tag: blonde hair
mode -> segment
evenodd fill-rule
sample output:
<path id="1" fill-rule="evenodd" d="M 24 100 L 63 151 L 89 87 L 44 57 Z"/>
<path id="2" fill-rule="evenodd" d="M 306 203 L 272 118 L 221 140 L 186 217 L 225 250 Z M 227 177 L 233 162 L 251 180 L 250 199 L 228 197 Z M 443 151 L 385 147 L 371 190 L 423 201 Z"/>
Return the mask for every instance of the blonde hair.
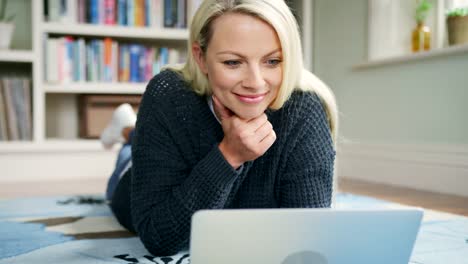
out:
<path id="1" fill-rule="evenodd" d="M 212 36 L 212 30 L 211 25 L 213 20 L 226 13 L 240 13 L 250 15 L 262 19 L 274 28 L 280 41 L 283 55 L 283 70 L 282 83 L 277 96 L 270 106 L 273 109 L 280 109 L 289 98 L 294 90 L 311 91 L 316 93 L 323 103 L 328 119 L 332 138 L 336 147 L 337 129 L 338 120 L 337 115 L 337 108 L 335 98 L 331 90 L 318 78 L 303 67 L 303 60 L 301 42 L 297 22 L 284 0 L 204 0 L 195 14 L 192 20 L 190 28 L 190 34 L 188 42 L 188 58 L 186 64 L 169 66 L 168 68 L 180 73 L 186 81 L 190 83 L 192 88 L 197 94 L 204 95 L 212 94 L 208 79 L 199 67 L 194 58 L 191 47 L 193 43 L 198 43 L 204 53 Z"/>

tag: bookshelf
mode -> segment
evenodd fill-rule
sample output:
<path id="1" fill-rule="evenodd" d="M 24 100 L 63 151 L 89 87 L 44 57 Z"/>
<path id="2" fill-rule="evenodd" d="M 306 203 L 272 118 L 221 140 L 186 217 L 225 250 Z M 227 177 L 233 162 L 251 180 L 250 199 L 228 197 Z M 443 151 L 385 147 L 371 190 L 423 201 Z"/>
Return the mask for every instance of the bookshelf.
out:
<path id="1" fill-rule="evenodd" d="M 55 145 L 59 142 L 71 148 L 81 148 L 82 143 L 94 144 L 97 149 L 101 147 L 99 141 L 82 139 L 78 137 L 79 123 L 78 110 L 79 106 L 78 99 L 79 95 L 94 94 L 134 95 L 143 93 L 147 82 L 110 82 L 90 81 L 68 82 L 50 83 L 44 78 L 40 78 L 37 83 L 41 92 L 37 104 L 44 106 L 39 108 L 38 115 L 43 115 L 37 119 L 46 121 L 36 126 L 37 142 L 51 143 L 46 145 Z M 116 41 L 140 43 L 147 45 L 164 45 L 180 49 L 184 47 L 188 37 L 188 30 L 179 28 L 145 27 L 113 25 L 97 24 L 50 22 L 41 14 L 38 23 L 38 27 L 43 39 L 51 37 L 56 38 L 67 36 L 86 39 L 101 39 L 109 37 Z M 40 51 L 38 65 L 47 65 L 45 52 Z M 39 76 L 46 76 L 45 66 L 39 69 Z M 43 1 L 38 1 L 36 9 L 43 10 Z M 44 42 L 40 49 L 44 50 Z"/>
<path id="2" fill-rule="evenodd" d="M 165 28 L 94 24 L 84 24 L 65 22 L 49 22 L 44 14 L 45 6 L 45 0 L 23 0 L 27 6 L 26 10 L 30 10 L 31 24 L 31 50 L 0 50 L 0 63 L 8 68 L 10 63 L 16 64 L 21 63 L 29 65 L 30 69 L 28 73 L 32 80 L 32 89 L 31 93 L 32 105 L 32 141 L 0 141 L 0 155 L 18 151 L 56 149 L 59 144 L 72 149 L 81 149 L 82 144 L 92 145 L 94 150 L 101 148 L 97 140 L 89 140 L 66 136 L 62 137 L 50 136 L 58 134 L 50 131 L 49 123 L 54 123 L 55 116 L 50 113 L 55 112 L 66 115 L 68 119 L 72 119 L 71 123 L 75 123 L 74 129 L 78 130 L 77 97 L 82 94 L 115 94 L 126 95 L 143 93 L 147 82 L 85 82 L 49 83 L 45 80 L 47 59 L 45 45 L 45 39 L 52 37 L 59 37 L 70 36 L 88 39 L 109 37 L 119 41 L 131 41 L 137 43 L 172 46 L 181 49 L 185 48 L 188 33 L 188 29 L 178 28 Z M 0 74 L 4 70 L 0 67 Z"/>
<path id="3" fill-rule="evenodd" d="M 133 42 L 145 44 L 163 45 L 180 49 L 185 48 L 189 33 L 187 29 L 173 28 L 140 27 L 52 22 L 47 21 L 44 13 L 45 5 L 45 0 L 22 0 L 28 8 L 18 10 L 29 13 L 18 17 L 30 17 L 31 24 L 30 28 L 31 50 L 19 49 L 0 51 L 0 64 L 4 65 L 23 64 L 30 68 L 28 73 L 31 77 L 32 88 L 31 92 L 32 104 L 32 141 L 0 141 L 0 166 L 6 168 L 5 177 L 0 177 L 0 182 L 9 180 L 58 179 L 84 177 L 107 177 L 112 170 L 118 148 L 108 151 L 104 150 L 98 140 L 83 139 L 78 136 L 79 126 L 79 107 L 78 96 L 87 94 L 122 95 L 132 95 L 144 93 L 147 82 L 81 82 L 50 83 L 46 81 L 47 59 L 45 40 L 50 37 L 55 38 L 70 36 L 75 38 L 94 39 L 102 39 L 108 37 L 119 42 Z M 310 20 L 302 21 L 301 18 L 310 16 L 312 10 L 306 11 L 313 5 L 307 0 L 294 0 L 288 2 L 296 12 L 298 20 L 301 26 L 305 43 L 310 43 L 311 38 L 311 30 Z M 304 49 L 305 57 L 310 59 L 311 49 Z M 24 19 L 18 19 L 17 23 L 26 23 Z"/>

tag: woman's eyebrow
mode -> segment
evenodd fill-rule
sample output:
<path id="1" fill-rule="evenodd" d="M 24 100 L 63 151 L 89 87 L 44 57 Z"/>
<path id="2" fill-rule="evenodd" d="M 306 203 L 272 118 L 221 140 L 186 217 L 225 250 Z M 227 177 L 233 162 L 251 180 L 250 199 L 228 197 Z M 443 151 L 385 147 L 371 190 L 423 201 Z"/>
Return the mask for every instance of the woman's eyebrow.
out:
<path id="1" fill-rule="evenodd" d="M 246 56 L 241 54 L 241 53 L 235 51 L 227 50 L 225 51 L 217 52 L 216 55 L 221 55 L 226 54 L 235 55 L 241 57 L 241 58 L 245 58 Z M 277 52 L 280 52 L 281 50 L 281 48 L 278 48 L 270 52 L 263 56 L 263 57 L 267 57 Z"/>

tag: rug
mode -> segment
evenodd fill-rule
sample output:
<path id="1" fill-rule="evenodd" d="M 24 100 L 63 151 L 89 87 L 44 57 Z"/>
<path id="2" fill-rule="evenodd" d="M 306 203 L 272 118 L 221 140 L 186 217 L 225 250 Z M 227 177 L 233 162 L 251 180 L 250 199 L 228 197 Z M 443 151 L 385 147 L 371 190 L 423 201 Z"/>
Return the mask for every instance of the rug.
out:
<path id="1" fill-rule="evenodd" d="M 0 200 L 0 264 L 23 263 L 122 263 L 148 263 L 171 264 L 186 264 L 190 262 L 188 252 L 181 252 L 173 256 L 159 257 L 152 256 L 144 247 L 137 237 L 128 232 L 121 227 L 113 216 L 102 196 L 61 196 L 57 197 L 27 198 L 22 199 Z M 462 264 L 468 264 L 468 218 L 461 216 L 429 210 L 425 210 L 425 216 L 414 247 L 410 263 L 415 264 L 437 264 L 441 263 Z M 366 197 L 348 194 L 338 194 L 336 198 L 336 208 L 356 209 L 383 208 L 401 208 L 408 207 L 402 205 Z"/>

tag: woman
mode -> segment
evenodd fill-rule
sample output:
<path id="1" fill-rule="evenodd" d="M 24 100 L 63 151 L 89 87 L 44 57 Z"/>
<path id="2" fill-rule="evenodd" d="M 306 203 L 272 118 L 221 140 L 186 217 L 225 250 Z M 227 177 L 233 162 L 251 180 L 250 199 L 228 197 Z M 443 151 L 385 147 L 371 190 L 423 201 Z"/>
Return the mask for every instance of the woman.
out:
<path id="1" fill-rule="evenodd" d="M 333 95 L 327 87 L 309 72 L 303 69 L 300 41 L 296 21 L 283 0 L 205 0 L 193 18 L 190 32 L 188 60 L 186 64 L 169 68 L 157 75 L 149 83 L 141 101 L 132 144 L 132 167 L 123 174 L 111 198 L 111 208 L 121 224 L 138 235 L 147 249 L 154 255 L 171 255 L 189 246 L 190 220 L 194 212 L 201 209 L 243 208 L 330 207 L 332 198 L 337 112 Z"/>

